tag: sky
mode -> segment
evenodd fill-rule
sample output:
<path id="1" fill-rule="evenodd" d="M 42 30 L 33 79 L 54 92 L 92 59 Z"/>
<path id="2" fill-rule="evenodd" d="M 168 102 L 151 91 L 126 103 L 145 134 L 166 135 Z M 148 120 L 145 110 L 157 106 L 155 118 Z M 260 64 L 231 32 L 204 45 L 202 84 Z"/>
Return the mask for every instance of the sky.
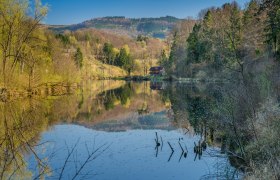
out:
<path id="1" fill-rule="evenodd" d="M 231 2 L 231 0 L 42 0 L 42 3 L 49 6 L 49 11 L 48 15 L 44 21 L 46 24 L 59 25 L 63 25 L 76 24 L 93 18 L 109 16 L 123 16 L 131 18 L 152 17 L 160 17 L 168 15 L 180 18 L 192 17 L 196 18 L 201 9 L 203 9 L 214 6 L 218 7 L 222 5 L 227 2 Z M 242 8 L 249 1 L 247 0 L 236 0 Z"/>

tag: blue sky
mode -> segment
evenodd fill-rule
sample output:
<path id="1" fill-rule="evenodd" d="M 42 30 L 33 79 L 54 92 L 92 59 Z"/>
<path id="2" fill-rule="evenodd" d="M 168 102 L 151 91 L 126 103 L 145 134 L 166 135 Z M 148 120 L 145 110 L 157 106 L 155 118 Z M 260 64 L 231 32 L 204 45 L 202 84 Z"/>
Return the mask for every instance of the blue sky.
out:
<path id="1" fill-rule="evenodd" d="M 180 18 L 185 18 L 191 16 L 196 17 L 200 10 L 208 7 L 215 6 L 220 6 L 227 2 L 231 2 L 231 0 L 42 0 L 43 4 L 49 4 L 49 12 L 47 17 L 44 21 L 48 24 L 64 24 L 62 25 L 79 23 L 90 19 L 98 17 L 111 16 L 123 16 L 135 18 L 142 17 L 159 17 L 168 15 L 173 16 Z M 235 0 L 243 7 L 248 0 Z"/>

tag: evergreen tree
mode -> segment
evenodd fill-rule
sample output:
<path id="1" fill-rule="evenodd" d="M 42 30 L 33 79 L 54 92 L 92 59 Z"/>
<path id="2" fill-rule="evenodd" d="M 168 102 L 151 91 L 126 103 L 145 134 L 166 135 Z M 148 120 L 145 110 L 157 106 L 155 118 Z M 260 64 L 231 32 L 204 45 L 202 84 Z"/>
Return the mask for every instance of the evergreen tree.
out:
<path id="1" fill-rule="evenodd" d="M 260 5 L 257 0 L 254 0 L 250 1 L 246 9 L 245 9 L 242 21 L 243 21 L 243 47 L 242 47 L 245 52 L 246 53 L 252 55 L 258 55 L 265 50 L 264 41 L 265 43 L 265 35 L 264 31 L 265 25 L 265 17 L 263 13 L 259 11 L 260 9 Z"/>
<path id="2" fill-rule="evenodd" d="M 212 25 L 213 21 L 212 12 L 209 10 L 208 10 L 203 20 L 203 22 L 207 29 L 208 28 L 209 29 Z"/>
<path id="3" fill-rule="evenodd" d="M 167 55 L 165 50 L 162 50 L 161 53 L 159 63 L 162 65 L 164 65 L 168 59 Z"/>
<path id="4" fill-rule="evenodd" d="M 197 24 L 195 24 L 194 28 L 193 26 L 193 31 L 190 35 L 187 40 L 187 44 L 188 48 L 187 50 L 188 56 L 188 63 L 198 63 L 200 58 L 199 58 L 201 51 L 200 53 L 199 46 L 200 48 L 199 42 L 200 44 L 199 34 L 201 27 L 201 25 Z"/>
<path id="5" fill-rule="evenodd" d="M 168 60 L 165 64 L 165 68 L 166 70 L 170 75 L 170 73 L 174 73 L 176 66 L 176 59 L 178 58 L 176 54 L 177 52 L 178 44 L 179 38 L 178 33 L 176 30 L 173 35 L 173 40 L 171 48 L 170 55 Z"/>
<path id="6" fill-rule="evenodd" d="M 119 54 L 118 53 L 117 57 L 115 61 L 115 65 L 121 67 L 123 67 L 126 61 L 127 54 L 126 53 L 125 49 L 123 48 L 121 48 Z"/>
<path id="7" fill-rule="evenodd" d="M 56 37 L 58 39 L 60 39 L 64 46 L 66 46 L 70 44 L 70 41 L 69 36 L 61 34 L 57 34 Z"/>
<path id="8" fill-rule="evenodd" d="M 273 46 L 275 52 L 279 57 L 280 53 L 280 47 L 279 49 L 280 43 L 280 0 L 264 0 L 262 6 L 262 10 L 267 12 L 268 18 L 266 30 L 267 36 L 267 43 L 268 43 Z"/>
<path id="9" fill-rule="evenodd" d="M 76 65 L 79 69 L 81 69 L 83 65 L 83 55 L 80 48 L 77 48 L 77 50 L 75 54 L 74 58 Z"/>
<path id="10" fill-rule="evenodd" d="M 132 59 L 130 54 L 127 52 L 126 48 L 121 48 L 119 53 L 115 61 L 115 65 L 119 66 L 120 67 L 121 67 L 126 70 L 130 73 L 132 72 L 130 71 L 132 71 L 134 67 L 134 63 Z"/>
<path id="11" fill-rule="evenodd" d="M 229 17 L 230 23 L 230 28 L 228 32 L 227 33 L 229 40 L 229 46 L 230 50 L 235 51 L 233 52 L 237 53 L 238 47 L 240 45 L 241 41 L 241 28 L 242 26 L 241 15 L 240 11 L 241 12 L 237 4 L 235 3 L 234 2 L 231 6 L 230 19 Z"/>
<path id="12" fill-rule="evenodd" d="M 244 13 L 243 19 L 243 23 L 246 27 L 246 25 L 251 25 L 252 22 L 255 18 L 259 10 L 259 6 L 257 1 L 255 0 L 251 0 L 253 1 L 250 1 L 247 8 Z"/>
<path id="13" fill-rule="evenodd" d="M 105 43 L 103 47 L 103 51 L 105 58 L 104 60 L 106 61 L 103 63 L 107 63 L 112 65 L 113 64 L 116 57 L 116 54 L 115 54 L 113 45 L 110 43 Z"/>

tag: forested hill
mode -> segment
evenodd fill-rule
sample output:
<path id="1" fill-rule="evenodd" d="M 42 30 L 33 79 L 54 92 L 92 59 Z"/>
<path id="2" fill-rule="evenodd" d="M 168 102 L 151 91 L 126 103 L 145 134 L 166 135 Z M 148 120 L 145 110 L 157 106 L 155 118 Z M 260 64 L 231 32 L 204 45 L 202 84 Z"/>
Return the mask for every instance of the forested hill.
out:
<path id="1" fill-rule="evenodd" d="M 67 30 L 75 31 L 76 30 L 86 28 L 93 28 L 107 30 L 112 31 L 119 34 L 123 34 L 131 36 L 136 36 L 140 34 L 157 38 L 165 38 L 166 36 L 180 20 L 180 19 L 170 16 L 163 17 L 157 18 L 128 18 L 121 16 L 115 16 L 111 17 L 95 18 L 78 24 L 72 25 L 61 25 L 51 26 L 51 29 L 60 32 Z"/>

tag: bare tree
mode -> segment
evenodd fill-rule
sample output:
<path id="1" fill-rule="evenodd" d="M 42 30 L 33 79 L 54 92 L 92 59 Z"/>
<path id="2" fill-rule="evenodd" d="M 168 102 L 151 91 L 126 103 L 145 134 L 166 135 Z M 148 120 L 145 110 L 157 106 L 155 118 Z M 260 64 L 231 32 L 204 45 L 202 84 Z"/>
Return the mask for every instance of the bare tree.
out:
<path id="1" fill-rule="evenodd" d="M 34 17 L 27 16 L 29 7 L 28 1 L 5 0 L 1 0 L 0 3 L 0 50 L 2 53 L 2 71 L 4 83 L 5 87 L 7 84 L 7 65 L 11 66 L 10 67 L 10 71 L 11 73 L 18 63 L 22 61 L 22 54 L 26 46 L 29 46 L 32 41 L 36 38 L 33 33 L 40 27 L 40 23 L 47 13 L 47 7 L 42 6 L 39 0 L 35 1 Z"/>

